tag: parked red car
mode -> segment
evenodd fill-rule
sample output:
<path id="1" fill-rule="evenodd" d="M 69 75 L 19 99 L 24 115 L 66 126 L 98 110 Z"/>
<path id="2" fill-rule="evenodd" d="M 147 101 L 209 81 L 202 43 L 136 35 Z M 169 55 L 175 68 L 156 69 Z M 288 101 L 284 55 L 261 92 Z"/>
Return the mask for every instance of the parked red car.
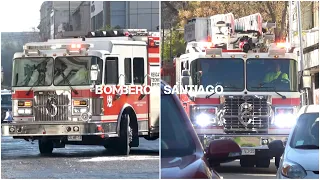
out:
<path id="1" fill-rule="evenodd" d="M 162 93 L 161 96 L 161 179 L 221 179 L 220 175 L 213 169 L 213 164 L 219 164 L 226 161 L 228 159 L 232 160 L 238 158 L 241 154 L 241 149 L 233 140 L 216 140 L 211 142 L 208 149 L 204 150 L 192 125 L 192 124 L 185 111 L 176 95 L 168 94 L 164 94 L 164 86 L 169 86 L 162 81 L 161 86 Z"/>

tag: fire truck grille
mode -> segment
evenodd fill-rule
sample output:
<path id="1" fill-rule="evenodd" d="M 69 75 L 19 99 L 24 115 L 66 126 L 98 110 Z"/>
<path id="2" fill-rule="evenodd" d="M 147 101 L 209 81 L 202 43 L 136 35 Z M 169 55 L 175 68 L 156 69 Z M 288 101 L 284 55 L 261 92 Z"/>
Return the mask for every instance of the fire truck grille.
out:
<path id="1" fill-rule="evenodd" d="M 268 127 L 269 117 L 269 113 L 267 101 L 267 98 L 249 97 L 244 98 L 240 97 L 235 97 L 231 98 L 225 98 L 225 102 L 224 107 L 225 111 L 223 117 L 225 121 L 224 126 L 225 132 L 230 132 L 237 133 L 235 132 L 241 133 L 239 132 L 246 133 L 244 132 L 257 133 L 266 132 Z"/>
<path id="2" fill-rule="evenodd" d="M 66 121 L 70 120 L 70 113 L 72 112 L 69 111 L 70 107 L 70 101 L 68 95 L 62 94 L 58 95 L 54 92 L 41 92 L 43 93 L 36 92 L 35 94 L 34 111 L 35 117 L 35 121 Z"/>

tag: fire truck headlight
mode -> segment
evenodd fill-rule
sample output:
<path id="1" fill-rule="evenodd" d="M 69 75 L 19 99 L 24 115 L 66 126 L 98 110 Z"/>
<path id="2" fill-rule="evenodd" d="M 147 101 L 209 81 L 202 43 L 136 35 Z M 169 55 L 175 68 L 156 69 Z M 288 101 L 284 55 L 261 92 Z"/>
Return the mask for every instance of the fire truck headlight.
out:
<path id="1" fill-rule="evenodd" d="M 293 114 L 279 114 L 275 116 L 275 123 L 274 123 L 277 127 L 284 128 L 290 128 L 294 127 L 296 122 L 295 117 Z"/>
<path id="2" fill-rule="evenodd" d="M 32 109 L 30 108 L 19 108 L 18 110 L 18 114 L 21 115 L 31 115 L 32 113 Z"/>
<path id="3" fill-rule="evenodd" d="M 290 107 L 283 107 L 279 108 L 275 108 L 275 114 L 274 121 L 274 125 L 280 128 L 291 128 L 295 126 L 296 120 L 294 113 L 294 108 Z"/>
<path id="4" fill-rule="evenodd" d="M 80 113 L 84 113 L 88 112 L 88 108 L 75 108 L 74 107 L 73 112 L 77 114 Z"/>
<path id="5" fill-rule="evenodd" d="M 196 124 L 202 127 L 205 127 L 213 123 L 214 123 L 214 119 L 210 116 L 207 114 L 201 113 L 203 114 L 198 114 L 200 115 L 196 116 Z"/>

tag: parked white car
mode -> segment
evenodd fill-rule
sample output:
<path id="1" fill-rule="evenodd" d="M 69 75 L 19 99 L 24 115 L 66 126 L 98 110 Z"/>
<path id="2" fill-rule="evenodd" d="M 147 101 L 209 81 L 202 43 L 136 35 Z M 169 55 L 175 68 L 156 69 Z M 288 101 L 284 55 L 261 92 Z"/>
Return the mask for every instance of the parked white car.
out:
<path id="1" fill-rule="evenodd" d="M 277 173 L 277 179 L 319 179 L 319 111 L 320 105 L 308 105 L 301 108 L 298 114 L 296 124 L 289 135 L 283 155 L 281 159 Z"/>

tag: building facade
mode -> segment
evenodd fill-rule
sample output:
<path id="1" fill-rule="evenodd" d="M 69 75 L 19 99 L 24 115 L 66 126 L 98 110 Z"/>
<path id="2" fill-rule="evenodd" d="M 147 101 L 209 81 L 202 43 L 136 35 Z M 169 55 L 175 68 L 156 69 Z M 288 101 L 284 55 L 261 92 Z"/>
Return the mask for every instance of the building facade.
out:
<path id="1" fill-rule="evenodd" d="M 40 11 L 40 23 L 38 27 L 42 40 L 45 41 L 49 39 L 57 38 L 60 33 L 67 31 L 90 31 L 90 1 L 47 1 L 42 4 Z"/>
<path id="2" fill-rule="evenodd" d="M 91 14 L 90 12 L 91 18 L 91 30 L 93 31 L 101 29 L 110 28 L 138 29 L 146 29 L 149 31 L 158 31 L 157 27 L 159 26 L 159 2 L 155 1 L 148 2 L 146 1 L 139 2 L 141 1 L 91 1 Z"/>
<path id="3" fill-rule="evenodd" d="M 299 64 L 300 69 L 306 70 L 310 71 L 312 79 L 312 87 L 309 91 L 309 97 L 308 97 L 310 104 L 319 104 L 319 57 L 320 59 L 319 52 L 319 2 L 315 1 L 308 1 L 306 2 L 301 2 L 301 13 L 302 31 L 302 35 L 303 43 L 302 41 L 303 55 L 303 68 Z M 292 4 L 291 9 L 293 15 L 292 30 L 292 35 L 293 43 L 295 47 L 300 47 L 300 41 L 298 31 L 298 25 L 297 6 L 296 2 L 291 1 Z"/>

